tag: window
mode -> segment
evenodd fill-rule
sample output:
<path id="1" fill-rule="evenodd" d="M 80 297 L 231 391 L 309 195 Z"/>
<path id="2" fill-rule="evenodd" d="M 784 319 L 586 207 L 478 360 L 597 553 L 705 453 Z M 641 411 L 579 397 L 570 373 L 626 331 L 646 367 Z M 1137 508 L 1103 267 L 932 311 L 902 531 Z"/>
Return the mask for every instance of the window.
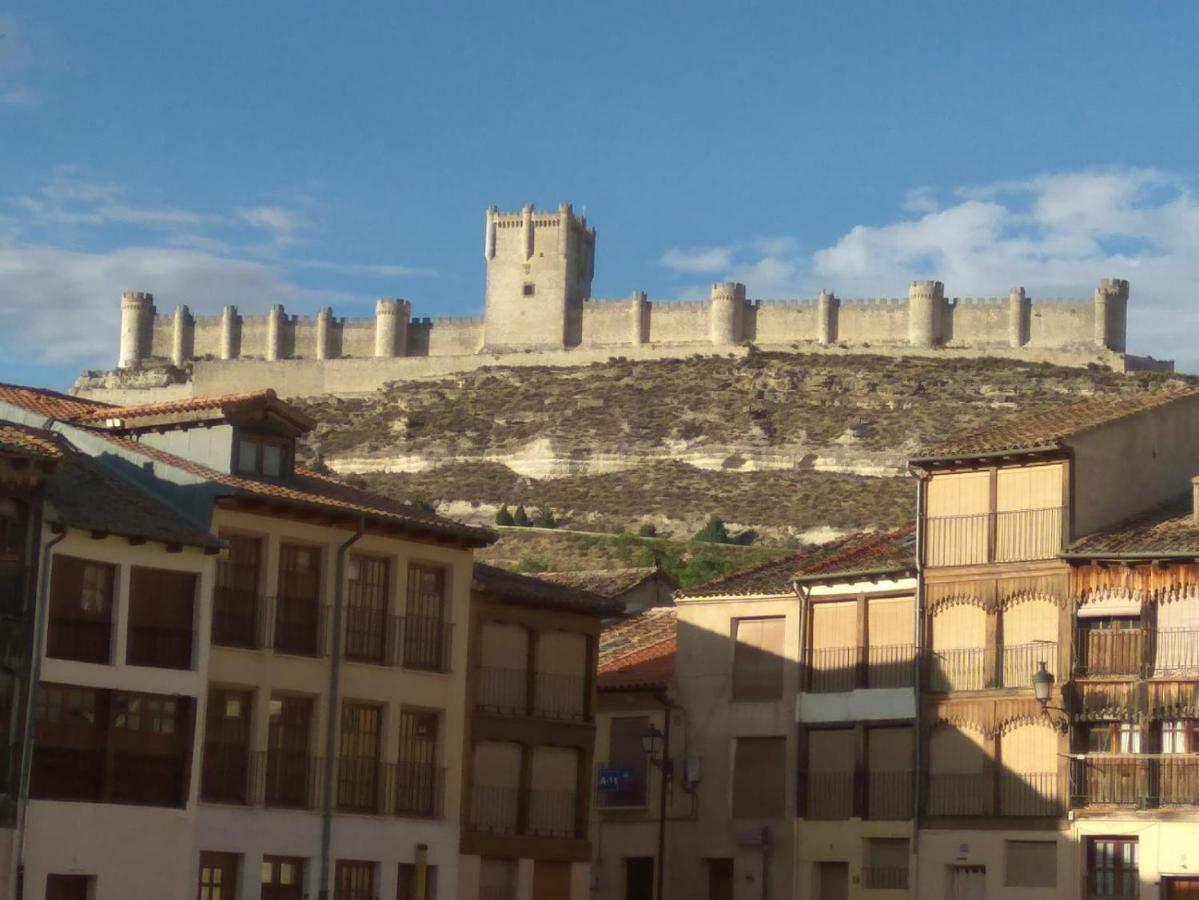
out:
<path id="1" fill-rule="evenodd" d="M 532 297 L 535 293 L 535 284 L 527 282 L 522 285 L 522 296 L 527 297 Z"/>
<path id="2" fill-rule="evenodd" d="M 191 669 L 194 607 L 197 576 L 193 573 L 136 567 L 131 571 L 128 637 L 126 656 L 127 664 L 175 669 Z"/>
<path id="3" fill-rule="evenodd" d="M 613 717 L 610 723 L 608 764 L 611 768 L 628 770 L 632 776 L 622 789 L 604 794 L 604 805 L 611 807 L 640 807 L 646 805 L 647 799 L 646 777 L 648 765 L 641 737 L 649 729 L 649 720 L 647 716 Z"/>
<path id="4" fill-rule="evenodd" d="M 336 864 L 334 900 L 375 900 L 375 862 L 338 860 Z"/>
<path id="5" fill-rule="evenodd" d="M 1137 838 L 1089 838 L 1087 845 L 1087 887 L 1089 896 L 1096 898 L 1136 898 L 1139 894 L 1138 847 Z"/>
<path id="6" fill-rule="evenodd" d="M 865 887 L 873 889 L 908 889 L 909 844 L 907 838 L 875 838 L 866 840 L 866 852 L 867 862 L 862 874 L 862 880 Z"/>
<path id="7" fill-rule="evenodd" d="M 208 697 L 203 758 L 201 796 L 205 801 L 247 804 L 252 692 L 211 687 Z"/>
<path id="8" fill-rule="evenodd" d="M 304 896 L 304 859 L 276 856 L 264 856 L 261 871 L 261 900 L 301 900 Z"/>
<path id="9" fill-rule="evenodd" d="M 395 806 L 397 815 L 439 816 L 442 774 L 437 764 L 439 720 L 439 713 L 405 709 L 401 711 Z"/>
<path id="10" fill-rule="evenodd" d="M 1193 737 L 1193 720 L 1168 720 L 1161 723 L 1161 753 L 1166 754 L 1185 754 L 1194 752 Z"/>
<path id="11" fill-rule="evenodd" d="M 321 648 L 321 553 L 318 548 L 284 543 L 280 549 L 280 562 L 275 617 L 275 648 L 278 652 L 311 656 L 319 655 Z"/>
<path id="12" fill-rule="evenodd" d="M 379 760 L 382 714 L 382 707 L 374 704 L 346 702 L 342 705 L 340 756 L 338 762 L 338 807 L 343 810 L 372 813 L 379 810 Z"/>
<path id="13" fill-rule="evenodd" d="M 54 555 L 49 629 L 47 639 L 47 655 L 51 657 L 106 664 L 110 662 L 112 614 L 116 567 L 74 557 Z"/>
<path id="14" fill-rule="evenodd" d="M 417 865 L 413 863 L 400 863 L 398 867 L 397 886 L 397 900 L 435 900 L 437 893 L 437 865 L 425 865 L 425 889 L 422 896 L 417 896 Z"/>
<path id="15" fill-rule="evenodd" d="M 408 590 L 406 616 L 403 628 L 403 663 L 406 667 L 436 671 L 447 671 L 449 663 L 449 626 L 446 620 L 446 572 L 445 568 L 414 563 L 409 566 Z"/>
<path id="16" fill-rule="evenodd" d="M 258 596 L 260 588 L 261 543 L 258 538 L 231 534 L 221 534 L 228 547 L 218 562 L 213 600 L 214 604 L 212 638 L 214 644 L 252 649 L 258 646 Z"/>
<path id="17" fill-rule="evenodd" d="M 1141 730 L 1139 724 L 1126 722 L 1117 723 L 1102 722 L 1086 725 L 1086 747 L 1088 753 L 1130 753 L 1135 754 L 1141 752 Z"/>
<path id="18" fill-rule="evenodd" d="M 347 659 L 366 662 L 384 663 L 387 636 L 388 560 L 358 555 L 349 558 L 347 569 L 348 583 L 346 613 L 345 655 Z"/>
<path id="19" fill-rule="evenodd" d="M 849 819 L 854 813 L 854 770 L 858 747 L 854 728 L 819 728 L 810 730 L 807 735 L 807 764 L 806 817 L 812 819 Z M 904 762 L 910 764 L 910 754 Z M 779 794 L 783 790 L 780 783 Z"/>
<path id="20" fill-rule="evenodd" d="M 237 854 L 221 852 L 200 852 L 200 864 L 198 900 L 237 900 L 237 878 L 239 858 Z"/>
<path id="21" fill-rule="evenodd" d="M 783 737 L 736 738 L 734 765 L 733 790 L 733 818 L 773 818 L 783 815 L 785 803 L 785 765 L 786 743 Z"/>
<path id="22" fill-rule="evenodd" d="M 782 697 L 784 618 L 733 619 L 734 652 L 733 665 L 733 698 L 741 700 L 776 699 Z"/>
<path id="23" fill-rule="evenodd" d="M 1057 846 L 1055 841 L 1040 841 L 1006 840 L 1005 845 L 1005 886 L 1014 887 L 1056 887 Z"/>
<path id="24" fill-rule="evenodd" d="M 280 478 L 290 475 L 292 466 L 292 450 L 293 442 L 289 439 L 275 436 L 239 431 L 236 443 L 235 471 L 240 474 L 259 475 L 269 478 Z"/>
<path id="25" fill-rule="evenodd" d="M 281 696 L 271 698 L 266 774 L 265 801 L 267 806 L 298 808 L 309 808 L 314 801 L 316 766 L 308 750 L 310 737 L 313 702 L 309 697 Z"/>

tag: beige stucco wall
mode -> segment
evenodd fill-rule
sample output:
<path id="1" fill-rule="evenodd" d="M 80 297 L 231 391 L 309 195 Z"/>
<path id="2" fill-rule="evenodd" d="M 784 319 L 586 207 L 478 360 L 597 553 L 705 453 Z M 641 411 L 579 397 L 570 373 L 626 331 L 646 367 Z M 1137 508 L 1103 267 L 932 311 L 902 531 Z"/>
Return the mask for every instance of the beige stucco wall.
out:
<path id="1" fill-rule="evenodd" d="M 986 866 L 986 900 L 1075 900 L 1080 897 L 1081 871 L 1077 866 L 1076 851 L 1067 832 L 1008 829 L 987 830 L 956 829 L 952 830 L 925 829 L 921 831 L 915 872 L 909 883 L 915 885 L 915 897 L 926 898 L 950 897 L 947 891 L 948 868 L 952 866 Z M 1054 840 L 1058 842 L 1056 888 L 1004 887 L 1005 840 Z M 1143 892 L 1140 900 L 1149 900 Z"/>
<path id="2" fill-rule="evenodd" d="M 1165 894 L 1160 880 L 1168 875 L 1199 879 L 1199 820 L 1162 821 L 1156 813 L 1142 817 L 1131 815 L 1124 817 L 1116 816 L 1090 817 L 1079 819 L 1072 823 L 1071 834 L 1074 840 L 1069 850 L 1069 867 L 1066 871 L 1073 877 L 1072 884 L 1079 884 L 1085 872 L 1085 851 L 1087 838 L 1091 836 L 1136 837 L 1139 845 L 1140 900 L 1164 900 Z M 1059 885 L 1063 867 L 1059 861 Z"/>
<path id="3" fill-rule="evenodd" d="M 911 839 L 911 824 L 906 822 L 894 822 L 852 820 L 848 821 L 822 822 L 804 821 L 798 825 L 795 836 L 795 892 L 792 896 L 797 900 L 820 900 L 819 885 L 819 863 L 824 862 L 847 862 L 849 867 L 849 900 L 892 900 L 896 898 L 916 896 L 909 868 L 909 890 L 868 889 L 863 885 L 862 868 L 868 864 L 866 840 L 873 838 Z"/>

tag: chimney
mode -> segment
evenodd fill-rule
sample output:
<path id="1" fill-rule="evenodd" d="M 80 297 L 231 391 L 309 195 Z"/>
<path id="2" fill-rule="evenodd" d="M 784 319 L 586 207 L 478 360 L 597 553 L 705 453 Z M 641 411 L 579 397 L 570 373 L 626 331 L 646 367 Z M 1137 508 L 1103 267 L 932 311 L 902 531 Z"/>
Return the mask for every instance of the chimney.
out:
<path id="1" fill-rule="evenodd" d="M 1195 521 L 1199 522 L 1199 476 L 1192 478 L 1192 516 Z"/>

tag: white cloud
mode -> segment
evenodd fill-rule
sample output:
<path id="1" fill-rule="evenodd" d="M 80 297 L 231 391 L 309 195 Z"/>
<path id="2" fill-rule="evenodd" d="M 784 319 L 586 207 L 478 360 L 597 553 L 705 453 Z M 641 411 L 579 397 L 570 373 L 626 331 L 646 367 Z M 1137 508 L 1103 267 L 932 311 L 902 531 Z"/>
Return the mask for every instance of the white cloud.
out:
<path id="1" fill-rule="evenodd" d="M 679 272 L 702 273 L 717 272 L 728 269 L 732 264 L 733 250 L 727 247 L 693 248 L 676 248 L 669 248 L 661 257 L 659 262 L 662 266 Z"/>
<path id="2" fill-rule="evenodd" d="M 269 232 L 278 243 L 289 243 L 295 240 L 298 233 L 306 227 L 307 223 L 304 217 L 298 212 L 276 205 L 263 205 L 236 209 L 236 216 L 243 222 L 253 227 Z"/>
<path id="3" fill-rule="evenodd" d="M 910 190 L 906 193 L 903 205 L 905 211 L 916 213 L 928 213 L 936 210 L 939 204 L 936 198 L 934 188 L 930 186 L 921 186 Z"/>

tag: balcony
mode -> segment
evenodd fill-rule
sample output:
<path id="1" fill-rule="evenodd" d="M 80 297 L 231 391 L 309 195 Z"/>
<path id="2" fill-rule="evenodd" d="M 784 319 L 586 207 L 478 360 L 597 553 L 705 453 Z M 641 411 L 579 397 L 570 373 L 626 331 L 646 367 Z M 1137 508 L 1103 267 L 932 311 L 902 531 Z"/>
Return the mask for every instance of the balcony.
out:
<path id="1" fill-rule="evenodd" d="M 1000 772 L 998 814 L 1007 817 L 1042 816 L 1057 816 L 1061 814 L 1061 807 L 1057 794 L 1057 772 L 1022 773 L 1006 771 Z"/>
<path id="2" fill-rule="evenodd" d="M 471 802 L 470 827 L 477 831 L 508 834 L 517 834 L 519 830 L 519 789 L 514 787 L 505 787 L 477 784 L 472 789 Z"/>
<path id="3" fill-rule="evenodd" d="M 247 649 L 256 649 L 261 646 L 259 615 L 262 599 L 255 592 L 228 587 L 218 587 L 214 589 L 213 602 L 212 644 Z"/>
<path id="4" fill-rule="evenodd" d="M 907 866 L 868 866 L 862 868 L 862 886 L 869 889 L 908 890 L 909 870 Z"/>
<path id="5" fill-rule="evenodd" d="M 911 772 L 873 772 L 868 773 L 867 782 L 868 795 L 867 800 L 868 818 L 878 820 L 906 820 L 911 818 L 913 810 L 913 778 Z"/>
<path id="6" fill-rule="evenodd" d="M 328 608 L 308 598 L 279 596 L 267 599 L 270 610 L 269 620 L 274 622 L 272 648 L 277 653 L 316 657 L 325 655 L 327 644 L 325 639 L 327 630 Z"/>
<path id="7" fill-rule="evenodd" d="M 394 646 L 394 633 L 398 626 L 397 617 L 389 616 L 384 610 L 365 608 L 347 608 L 345 612 L 345 635 L 344 654 L 346 659 L 351 661 L 371 663 L 382 665 L 388 663 L 389 649 Z"/>
<path id="8" fill-rule="evenodd" d="M 191 630 L 147 625 L 130 624 L 126 652 L 128 665 L 185 670 L 191 669 L 193 638 Z"/>
<path id="9" fill-rule="evenodd" d="M 1140 628 L 1107 629 L 1081 627 L 1078 632 L 1078 658 L 1076 662 L 1076 673 L 1081 676 L 1137 676 L 1142 672 L 1145 655 L 1146 629 Z"/>
<path id="10" fill-rule="evenodd" d="M 394 767 L 394 814 L 401 817 L 440 818 L 442 814 L 445 776 L 445 768 L 426 764 L 401 762 Z"/>
<path id="11" fill-rule="evenodd" d="M 383 814 L 386 793 L 383 786 L 388 772 L 376 757 L 342 757 L 337 760 L 336 771 L 337 782 L 336 805 L 338 811 L 369 814 Z"/>
<path id="12" fill-rule="evenodd" d="M 1152 643 L 1151 666 L 1152 675 L 1156 677 L 1183 677 L 1192 678 L 1199 677 L 1199 629 L 1181 628 L 1154 629 L 1151 634 Z"/>
<path id="13" fill-rule="evenodd" d="M 207 802 L 246 805 L 250 802 L 249 785 L 250 753 L 246 745 L 210 743 L 204 747 L 202 768 L 201 799 Z"/>
<path id="14" fill-rule="evenodd" d="M 927 517 L 925 521 L 925 564 L 930 567 L 971 565 L 1051 559 L 1061 552 L 1064 545 L 1065 507 L 1060 507 L 947 516 Z"/>
<path id="15" fill-rule="evenodd" d="M 806 819 L 822 820 L 848 819 L 854 816 L 854 774 L 850 772 L 809 772 L 807 778 Z"/>
<path id="16" fill-rule="evenodd" d="M 572 721 L 583 721 L 586 713 L 586 699 L 585 694 L 587 682 L 586 676 L 555 673 L 537 672 L 534 675 L 534 696 L 533 701 L 534 715 L 544 718 Z"/>
<path id="17" fill-rule="evenodd" d="M 402 667 L 444 673 L 450 670 L 452 631 L 452 625 L 441 617 L 427 616 L 408 616 L 400 618 L 399 627 L 400 636 L 398 658 Z"/>
<path id="18" fill-rule="evenodd" d="M 810 693 L 832 693 L 863 689 L 906 688 L 914 686 L 916 667 L 916 653 L 914 643 L 864 647 L 856 646 L 811 649 L 808 654 L 809 661 L 805 671 L 805 690 Z"/>
<path id="19" fill-rule="evenodd" d="M 322 778 L 321 758 L 310 755 L 303 751 L 270 750 L 256 752 L 255 757 L 256 782 L 260 780 L 258 793 L 266 807 L 310 810 L 317 808 Z"/>
<path id="20" fill-rule="evenodd" d="M 108 619 L 98 620 L 52 616 L 47 637 L 47 657 L 108 665 L 111 657 L 111 623 Z"/>
<path id="21" fill-rule="evenodd" d="M 574 838 L 579 836 L 576 826 L 576 797 L 574 791 L 530 790 L 529 795 L 528 820 L 527 833 L 532 835 L 567 838 Z"/>
<path id="22" fill-rule="evenodd" d="M 989 798 L 991 791 L 990 778 L 983 773 L 930 773 L 928 777 L 928 795 L 926 799 L 926 813 L 935 816 L 974 816 L 991 814 Z"/>
<path id="23" fill-rule="evenodd" d="M 928 687 L 930 691 L 940 693 L 955 691 L 980 690 L 987 686 L 986 669 L 986 648 L 977 648 L 950 649 L 930 652 L 928 656 Z"/>
<path id="24" fill-rule="evenodd" d="M 1138 808 L 1191 807 L 1199 806 L 1199 757 L 1167 754 L 1143 754 L 1139 755 L 1086 756 L 1071 759 L 1071 804 L 1076 807 L 1115 807 Z"/>
<path id="25" fill-rule="evenodd" d="M 1004 688 L 1026 688 L 1032 686 L 1032 676 L 1038 669 L 1040 663 L 1044 662 L 1052 671 L 1057 653 L 1057 643 L 1048 641 L 1040 641 L 1025 644 L 1007 645 L 1002 646 L 1002 662 L 1001 683 Z"/>
<path id="26" fill-rule="evenodd" d="M 524 716 L 528 714 L 528 673 L 526 669 L 488 666 L 480 666 L 478 677 L 478 691 L 476 706 L 481 710 L 506 715 Z"/>

